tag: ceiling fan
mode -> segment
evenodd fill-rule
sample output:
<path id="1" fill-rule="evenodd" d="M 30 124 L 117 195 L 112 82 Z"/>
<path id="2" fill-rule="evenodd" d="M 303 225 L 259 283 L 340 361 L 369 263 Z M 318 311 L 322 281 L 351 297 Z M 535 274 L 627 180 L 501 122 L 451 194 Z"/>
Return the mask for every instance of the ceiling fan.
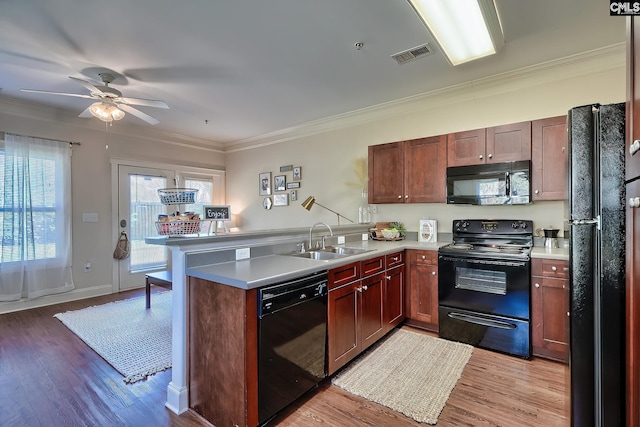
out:
<path id="1" fill-rule="evenodd" d="M 122 119 L 127 112 L 152 125 L 159 124 L 158 120 L 139 110 L 130 105 L 137 105 L 151 107 L 169 109 L 168 105 L 164 101 L 136 98 L 123 97 L 121 92 L 108 85 L 114 80 L 114 76 L 108 73 L 98 73 L 104 85 L 95 85 L 91 82 L 70 76 L 69 78 L 81 84 L 90 91 L 90 95 L 47 91 L 31 89 L 20 89 L 24 92 L 48 94 L 93 99 L 97 101 L 85 109 L 78 117 L 89 117 L 94 116 L 106 122 L 110 122 Z"/>

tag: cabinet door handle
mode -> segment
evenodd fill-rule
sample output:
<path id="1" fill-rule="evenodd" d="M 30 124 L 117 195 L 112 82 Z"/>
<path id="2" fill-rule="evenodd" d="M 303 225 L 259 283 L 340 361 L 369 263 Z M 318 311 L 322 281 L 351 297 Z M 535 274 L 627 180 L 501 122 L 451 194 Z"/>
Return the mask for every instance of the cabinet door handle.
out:
<path id="1" fill-rule="evenodd" d="M 435 270 L 434 272 L 433 270 L 432 275 L 435 276 L 436 274 Z"/>
<path id="2" fill-rule="evenodd" d="M 539 194 L 539 190 L 535 190 L 534 192 L 535 194 Z"/>
<path id="3" fill-rule="evenodd" d="M 362 292 L 363 288 L 362 290 L 362 286 L 358 287 L 356 289 L 357 292 Z"/>
<path id="4" fill-rule="evenodd" d="M 425 260 L 427 258 L 425 257 L 427 256 L 423 255 L 421 256 L 422 260 Z"/>
<path id="5" fill-rule="evenodd" d="M 365 292 L 368 288 L 368 286 L 364 285 L 362 287 L 363 292 L 364 290 Z"/>
<path id="6" fill-rule="evenodd" d="M 489 154 L 488 157 L 490 159 L 492 159 L 493 155 L 491 154 Z"/>
<path id="7" fill-rule="evenodd" d="M 387 281 L 388 280 L 391 280 L 391 276 L 386 276 Z"/>
<path id="8" fill-rule="evenodd" d="M 632 156 L 635 155 L 639 150 L 640 152 L 640 140 L 634 140 L 629 149 L 630 153 Z"/>
<path id="9" fill-rule="evenodd" d="M 400 259 L 398 257 L 394 257 L 391 259 L 395 262 L 396 262 Z"/>
<path id="10" fill-rule="evenodd" d="M 570 317 L 570 312 L 567 312 L 567 317 Z"/>
<path id="11" fill-rule="evenodd" d="M 556 270 L 557 272 L 557 268 L 555 265 L 551 267 L 551 270 L 555 272 Z"/>
<path id="12" fill-rule="evenodd" d="M 479 155 L 479 159 L 482 160 L 483 159 L 483 155 Z"/>
<path id="13" fill-rule="evenodd" d="M 400 195 L 398 195 L 398 199 L 402 199 L 402 196 Z"/>
<path id="14" fill-rule="evenodd" d="M 405 195 L 405 199 L 408 199 L 409 196 L 407 195 Z"/>
<path id="15" fill-rule="evenodd" d="M 628 203 L 629 207 L 633 208 L 637 208 L 640 207 L 640 197 L 632 197 L 634 198 L 630 198 Z"/>
<path id="16" fill-rule="evenodd" d="M 535 283 L 534 287 L 535 286 L 537 288 L 541 287 L 540 286 L 540 284 L 539 283 Z"/>

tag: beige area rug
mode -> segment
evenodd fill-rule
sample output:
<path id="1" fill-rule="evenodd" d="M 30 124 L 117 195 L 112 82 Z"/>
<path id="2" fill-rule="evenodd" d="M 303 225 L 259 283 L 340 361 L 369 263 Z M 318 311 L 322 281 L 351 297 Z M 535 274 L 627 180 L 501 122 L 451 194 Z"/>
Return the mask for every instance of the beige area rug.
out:
<path id="1" fill-rule="evenodd" d="M 150 375 L 171 368 L 171 341 L 172 333 L 171 316 L 172 294 L 170 291 L 154 294 L 150 310 L 145 308 L 145 297 L 143 296 L 54 315 L 58 319 L 112 366 L 123 375 L 125 383 L 131 383 L 145 379 Z"/>
<path id="2" fill-rule="evenodd" d="M 353 394 L 383 405 L 422 423 L 436 424 L 439 416 L 471 356 L 473 349 L 470 345 L 449 341 L 402 329 L 398 329 L 368 351 L 332 380 L 332 383 Z"/>

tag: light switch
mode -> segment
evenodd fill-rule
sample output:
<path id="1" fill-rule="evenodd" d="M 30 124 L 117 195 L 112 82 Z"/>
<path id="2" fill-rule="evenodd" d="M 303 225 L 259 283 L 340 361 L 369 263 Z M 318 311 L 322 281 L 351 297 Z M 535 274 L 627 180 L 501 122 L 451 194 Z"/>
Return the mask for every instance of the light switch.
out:
<path id="1" fill-rule="evenodd" d="M 87 223 L 90 222 L 98 222 L 98 214 L 96 213 L 83 213 L 83 222 Z"/>

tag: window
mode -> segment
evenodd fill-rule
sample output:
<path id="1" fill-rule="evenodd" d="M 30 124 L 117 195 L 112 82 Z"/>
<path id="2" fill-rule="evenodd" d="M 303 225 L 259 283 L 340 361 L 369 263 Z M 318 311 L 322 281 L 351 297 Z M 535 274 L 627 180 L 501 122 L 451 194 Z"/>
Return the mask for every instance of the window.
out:
<path id="1" fill-rule="evenodd" d="M 1 262 L 53 259 L 61 256 L 61 245 L 56 243 L 65 240 L 62 214 L 67 210 L 62 204 L 64 188 L 63 183 L 65 174 L 70 172 L 64 170 L 64 159 L 60 159 L 45 150 L 30 150 L 28 162 L 24 154 L 19 153 L 7 162 L 4 148 L 0 152 L 0 163 L 4 166 L 0 172 L 0 223 L 2 227 L 2 243 Z"/>
<path id="2" fill-rule="evenodd" d="M 195 203 L 186 205 L 184 209 L 188 212 L 192 212 L 197 213 L 203 216 L 203 207 L 206 205 L 211 205 L 213 200 L 213 180 L 210 178 L 205 178 L 185 177 L 184 182 L 186 188 L 193 188 L 199 190 L 196 196 Z"/>

